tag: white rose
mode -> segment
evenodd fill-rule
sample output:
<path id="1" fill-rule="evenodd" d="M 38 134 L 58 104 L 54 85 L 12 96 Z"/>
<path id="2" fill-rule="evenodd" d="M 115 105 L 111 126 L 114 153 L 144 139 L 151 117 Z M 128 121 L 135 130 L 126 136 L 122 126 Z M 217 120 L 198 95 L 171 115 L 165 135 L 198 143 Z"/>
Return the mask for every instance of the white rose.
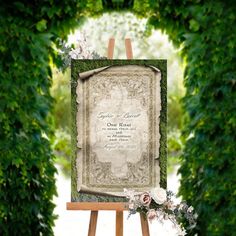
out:
<path id="1" fill-rule="evenodd" d="M 154 201 L 158 204 L 163 204 L 167 199 L 167 197 L 166 190 L 162 188 L 157 187 L 157 188 L 152 189 L 150 195 Z"/>

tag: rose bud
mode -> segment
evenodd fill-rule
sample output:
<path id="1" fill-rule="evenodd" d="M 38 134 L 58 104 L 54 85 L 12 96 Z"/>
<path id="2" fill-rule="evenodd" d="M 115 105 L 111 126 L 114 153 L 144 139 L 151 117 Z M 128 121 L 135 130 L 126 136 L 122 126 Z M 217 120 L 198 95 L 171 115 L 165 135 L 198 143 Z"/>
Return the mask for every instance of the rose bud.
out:
<path id="1" fill-rule="evenodd" d="M 150 222 L 151 222 L 155 219 L 157 218 L 157 214 L 155 210 L 154 209 L 150 209 L 147 213 L 147 217 Z"/>

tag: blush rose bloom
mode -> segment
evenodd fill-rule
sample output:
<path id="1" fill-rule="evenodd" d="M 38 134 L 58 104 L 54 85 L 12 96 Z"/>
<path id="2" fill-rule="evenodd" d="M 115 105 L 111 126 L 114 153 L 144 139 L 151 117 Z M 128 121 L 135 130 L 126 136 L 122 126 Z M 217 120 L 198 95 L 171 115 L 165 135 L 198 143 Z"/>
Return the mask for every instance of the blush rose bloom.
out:
<path id="1" fill-rule="evenodd" d="M 145 206 L 149 206 L 151 202 L 152 199 L 149 193 L 146 192 L 140 195 L 140 202 Z"/>
<path id="2" fill-rule="evenodd" d="M 147 217 L 150 222 L 151 222 L 155 219 L 157 218 L 157 213 L 154 209 L 150 209 L 147 213 Z"/>
<path id="3" fill-rule="evenodd" d="M 166 190 L 162 188 L 157 187 L 157 188 L 152 189 L 150 195 L 155 202 L 160 205 L 164 203 L 167 199 L 167 197 Z"/>

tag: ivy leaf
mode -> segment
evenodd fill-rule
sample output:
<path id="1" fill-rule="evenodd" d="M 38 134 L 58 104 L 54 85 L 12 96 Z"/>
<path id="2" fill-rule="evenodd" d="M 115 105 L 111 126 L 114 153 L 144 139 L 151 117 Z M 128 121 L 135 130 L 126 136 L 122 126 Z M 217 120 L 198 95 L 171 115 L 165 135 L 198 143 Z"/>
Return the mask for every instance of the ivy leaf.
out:
<path id="1" fill-rule="evenodd" d="M 43 19 L 36 24 L 36 29 L 41 32 L 47 29 L 47 21 L 44 19 Z"/>
<path id="2" fill-rule="evenodd" d="M 192 19 L 189 21 L 190 29 L 193 30 L 195 32 L 199 30 L 200 26 L 198 22 L 196 20 Z"/>
<path id="3" fill-rule="evenodd" d="M 18 169 L 19 167 L 19 166 L 23 164 L 23 160 L 20 158 L 16 158 L 12 160 L 12 164 L 16 166 Z"/>

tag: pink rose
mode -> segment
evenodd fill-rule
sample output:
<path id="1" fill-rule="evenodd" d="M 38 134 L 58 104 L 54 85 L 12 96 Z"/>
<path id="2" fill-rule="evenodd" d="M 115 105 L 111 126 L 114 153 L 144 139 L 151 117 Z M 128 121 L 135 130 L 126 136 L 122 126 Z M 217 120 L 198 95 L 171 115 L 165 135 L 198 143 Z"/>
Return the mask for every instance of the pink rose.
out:
<path id="1" fill-rule="evenodd" d="M 155 210 L 154 209 L 150 209 L 147 213 L 147 217 L 150 222 L 151 222 L 155 219 L 157 218 L 157 214 Z"/>
<path id="2" fill-rule="evenodd" d="M 146 192 L 140 195 L 140 202 L 145 206 L 149 206 L 151 202 L 152 199 L 150 195 L 148 195 L 150 194 Z"/>

